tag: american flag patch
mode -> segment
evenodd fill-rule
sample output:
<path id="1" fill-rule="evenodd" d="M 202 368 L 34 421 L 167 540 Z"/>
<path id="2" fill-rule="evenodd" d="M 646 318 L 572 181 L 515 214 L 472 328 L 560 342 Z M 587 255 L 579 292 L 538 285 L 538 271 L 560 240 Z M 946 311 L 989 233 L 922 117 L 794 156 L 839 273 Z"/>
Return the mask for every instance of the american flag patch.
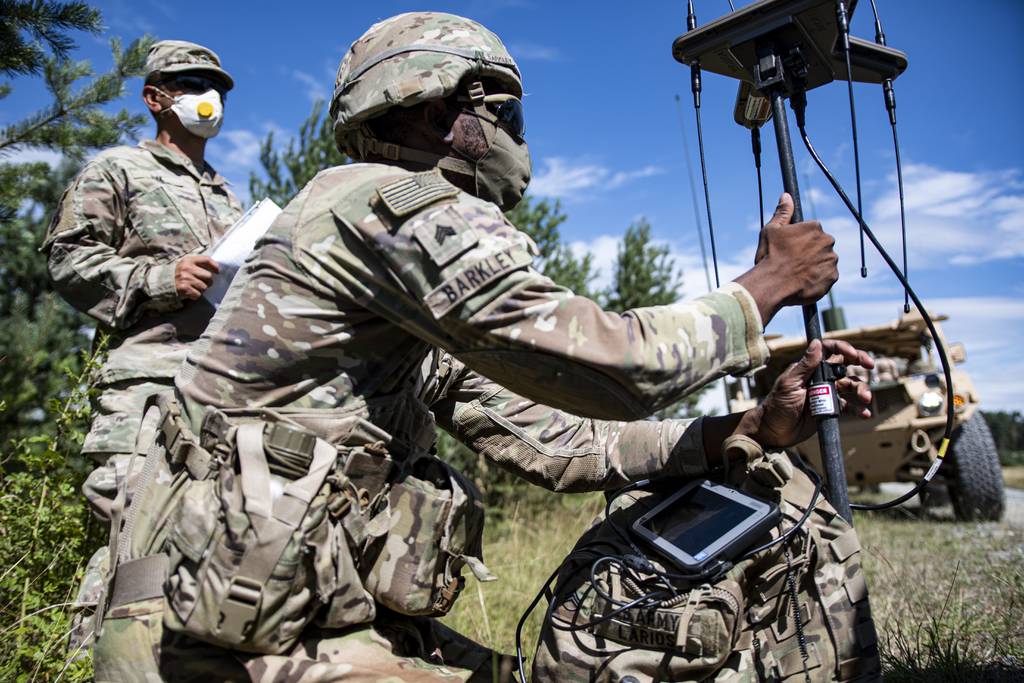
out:
<path id="1" fill-rule="evenodd" d="M 433 170 L 408 176 L 377 187 L 377 193 L 389 212 L 398 217 L 404 217 L 442 199 L 453 197 L 459 193 L 458 189 L 443 178 L 439 172 Z"/>

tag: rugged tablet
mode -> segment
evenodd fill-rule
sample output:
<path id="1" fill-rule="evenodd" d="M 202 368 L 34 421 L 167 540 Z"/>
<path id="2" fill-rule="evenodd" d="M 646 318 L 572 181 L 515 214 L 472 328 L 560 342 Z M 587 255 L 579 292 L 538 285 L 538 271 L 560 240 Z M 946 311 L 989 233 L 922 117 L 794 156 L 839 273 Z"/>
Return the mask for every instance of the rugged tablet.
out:
<path id="1" fill-rule="evenodd" d="M 670 495 L 650 511 L 634 521 L 632 530 L 687 573 L 699 573 L 716 561 L 734 559 L 760 535 L 776 524 L 779 518 L 779 510 L 775 504 L 753 497 L 733 488 L 705 480 L 697 480 Z"/>

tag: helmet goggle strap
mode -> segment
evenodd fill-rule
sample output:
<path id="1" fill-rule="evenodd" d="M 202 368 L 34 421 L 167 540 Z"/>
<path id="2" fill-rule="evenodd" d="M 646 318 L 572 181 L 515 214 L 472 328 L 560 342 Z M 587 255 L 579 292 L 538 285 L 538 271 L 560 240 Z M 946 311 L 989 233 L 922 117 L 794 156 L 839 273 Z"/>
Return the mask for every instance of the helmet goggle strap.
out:
<path id="1" fill-rule="evenodd" d="M 524 137 L 525 129 L 522 104 L 520 100 L 513 95 L 504 93 L 486 95 L 481 81 L 473 81 L 468 86 L 468 96 L 458 96 L 457 101 L 470 104 L 472 110 L 475 115 L 496 125 L 502 125 L 511 133 L 520 140 Z M 489 148 L 495 133 L 493 128 L 483 127 Z M 494 106 L 493 112 L 488 105 Z"/>

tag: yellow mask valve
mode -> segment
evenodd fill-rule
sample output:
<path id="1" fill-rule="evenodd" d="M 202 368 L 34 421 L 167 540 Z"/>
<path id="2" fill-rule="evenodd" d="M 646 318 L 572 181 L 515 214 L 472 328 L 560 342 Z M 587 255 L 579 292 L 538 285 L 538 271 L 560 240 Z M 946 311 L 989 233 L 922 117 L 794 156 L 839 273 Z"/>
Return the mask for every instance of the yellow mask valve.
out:
<path id="1" fill-rule="evenodd" d="M 203 101 L 198 104 L 197 108 L 197 112 L 200 117 L 205 119 L 213 116 L 214 112 L 214 108 L 212 104 L 207 101 Z"/>

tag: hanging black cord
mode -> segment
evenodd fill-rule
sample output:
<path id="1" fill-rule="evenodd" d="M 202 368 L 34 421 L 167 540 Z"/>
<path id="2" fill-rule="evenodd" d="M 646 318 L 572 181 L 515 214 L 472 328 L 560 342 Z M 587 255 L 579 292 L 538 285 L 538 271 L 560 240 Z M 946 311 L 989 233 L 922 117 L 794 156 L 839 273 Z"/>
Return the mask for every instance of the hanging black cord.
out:
<path id="1" fill-rule="evenodd" d="M 547 592 L 551 584 L 567 564 L 576 560 L 579 555 L 589 552 L 596 552 L 592 549 L 597 546 L 607 545 L 614 549 L 613 545 L 605 541 L 595 541 L 574 549 L 549 576 L 519 619 L 515 633 L 515 640 L 517 663 L 521 683 L 526 683 L 527 679 L 525 673 L 525 660 L 522 650 L 522 632 L 526 622 L 530 615 Z M 545 621 L 548 617 L 554 605 L 553 601 L 557 596 L 560 588 L 557 584 L 552 592 L 552 601 L 545 613 Z M 564 581 L 561 587 L 564 588 Z"/>
<path id="2" fill-rule="evenodd" d="M 527 620 L 561 570 L 572 560 L 582 553 L 595 546 L 609 544 L 605 541 L 598 541 L 576 548 L 550 575 L 521 616 L 517 624 L 515 636 L 517 663 L 521 681 L 526 682 L 524 659 L 522 648 L 522 631 Z M 628 492 L 648 485 L 651 481 L 646 479 L 631 483 L 617 490 L 607 497 L 605 507 L 605 518 L 608 519 L 613 502 L 620 496 Z M 612 527 L 640 556 L 644 555 L 621 530 L 612 522 Z M 557 598 L 559 591 L 557 584 L 553 593 L 552 602 L 545 614 L 545 618 L 549 617 L 553 604 L 553 600 Z M 598 558 L 595 562 L 599 562 L 602 558 Z"/>
<path id="3" fill-rule="evenodd" d="M 865 222 L 836 179 L 829 170 L 812 145 L 806 132 L 805 116 L 806 98 L 801 92 L 793 96 L 791 100 L 801 137 L 807 150 L 856 220 L 861 224 L 865 234 L 903 287 L 919 312 L 935 344 L 943 370 L 946 386 L 946 396 L 947 416 L 943 438 L 938 450 L 937 458 L 922 479 L 909 491 L 896 499 L 880 504 L 851 504 L 851 508 L 862 510 L 883 510 L 900 505 L 919 493 L 932 479 L 944 460 L 953 433 L 955 417 L 954 390 L 950 366 L 944 345 L 931 317 L 895 262 L 881 244 L 870 228 Z"/>
<path id="4" fill-rule="evenodd" d="M 896 163 L 900 209 L 903 265 L 903 276 L 908 279 L 908 263 L 907 234 L 903 177 L 901 165 L 901 158 L 895 118 L 895 100 L 891 80 L 886 80 L 888 87 L 885 91 L 887 108 L 891 100 L 892 106 L 890 117 Z M 904 296 L 904 312 L 909 313 L 911 309 L 910 304 L 909 294 L 905 289 Z"/>
<path id="5" fill-rule="evenodd" d="M 903 271 L 904 277 L 908 277 L 908 262 L 907 235 L 903 177 L 901 163 L 901 157 L 896 124 L 896 103 L 893 82 L 892 78 L 885 78 L 882 83 L 884 100 L 892 132 L 899 193 L 902 245 Z M 871 5 L 874 17 L 875 37 L 876 44 L 883 46 L 887 44 L 880 20 L 875 0 L 871 0 Z M 909 313 L 911 309 L 908 294 L 904 291 L 904 312 Z"/>
<path id="6" fill-rule="evenodd" d="M 751 128 L 751 138 L 752 148 L 755 164 L 757 179 L 759 219 L 761 228 L 765 225 L 762 178 L 761 161 L 761 147 L 760 132 L 759 127 L 755 126 Z"/>
<path id="7" fill-rule="evenodd" d="M 847 79 L 855 169 L 855 175 L 858 216 L 863 216 L 860 166 L 859 157 L 859 148 L 851 60 L 850 53 L 848 17 L 844 1 L 840 0 L 837 4 L 837 19 L 847 73 Z M 860 243 L 861 277 L 867 278 L 864 226 L 861 219 L 860 223 L 859 236 Z"/>
<path id="8" fill-rule="evenodd" d="M 515 633 L 515 641 L 518 670 L 521 682 L 524 683 L 528 680 L 525 674 L 524 656 L 522 650 L 522 630 L 529 616 L 543 597 L 549 586 L 561 570 L 565 563 L 565 561 L 555 569 L 544 583 L 540 591 L 536 594 L 534 598 L 523 613 L 518 621 Z"/>
<path id="9" fill-rule="evenodd" d="M 720 282 L 717 258 L 716 242 L 714 234 L 706 163 L 702 132 L 701 107 L 701 96 L 702 86 L 700 61 L 696 60 L 691 66 L 691 88 L 695 111 L 700 161 L 705 199 L 707 217 L 715 279 L 715 286 L 720 288 Z M 692 0 L 688 0 L 687 31 L 696 29 L 696 20 Z"/>

